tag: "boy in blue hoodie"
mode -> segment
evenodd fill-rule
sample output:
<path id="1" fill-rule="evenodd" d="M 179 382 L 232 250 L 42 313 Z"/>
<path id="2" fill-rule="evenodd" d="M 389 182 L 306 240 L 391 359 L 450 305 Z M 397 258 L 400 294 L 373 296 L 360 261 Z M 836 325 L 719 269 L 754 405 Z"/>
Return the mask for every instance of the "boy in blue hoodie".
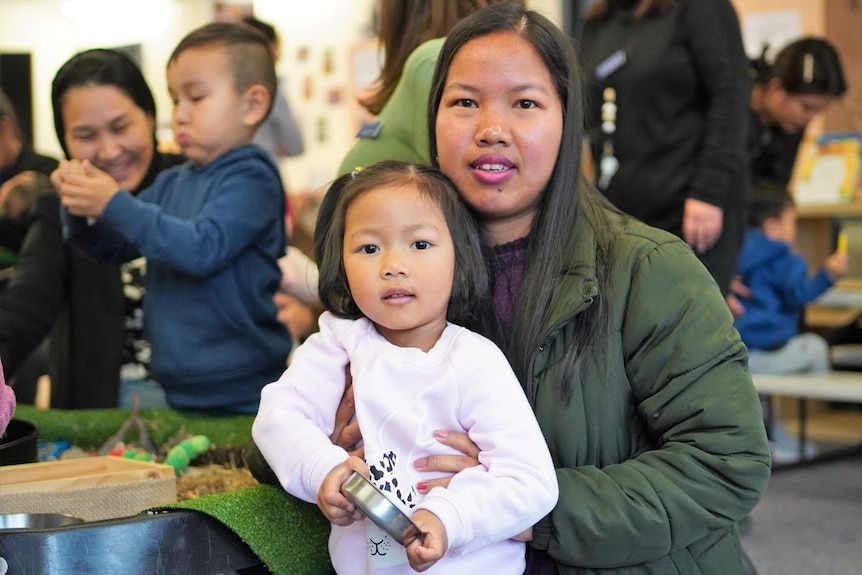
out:
<path id="1" fill-rule="evenodd" d="M 796 231 L 796 212 L 793 200 L 783 184 L 769 181 L 757 181 L 754 186 L 749 212 L 749 225 L 738 264 L 738 276 L 750 291 L 750 296 L 740 299 L 745 311 L 734 323 L 749 351 L 750 372 L 776 374 L 824 371 L 830 369 L 828 344 L 825 339 L 815 333 L 802 333 L 800 327 L 804 306 L 821 295 L 832 286 L 839 277 L 847 273 L 848 262 L 846 253 L 839 250 L 827 257 L 819 271 L 809 278 L 807 261 L 793 250 Z M 773 445 L 773 459 L 778 460 L 798 454 L 798 446 L 793 446 L 783 430 L 776 429 L 773 438 L 779 442 Z"/>
<path id="2" fill-rule="evenodd" d="M 147 261 L 144 327 L 152 343 L 151 373 L 164 389 L 170 407 L 218 413 L 256 414 L 262 387 L 280 377 L 292 344 L 287 328 L 277 320 L 273 298 L 281 278 L 277 261 L 288 244 L 284 227 L 285 195 L 278 169 L 265 151 L 251 144 L 256 129 L 269 113 L 276 84 L 273 60 L 266 37 L 247 26 L 215 22 L 191 32 L 178 44 L 167 64 L 167 83 L 174 106 L 172 123 L 175 139 L 188 161 L 161 174 L 152 186 L 135 197 L 123 191 L 111 177 L 85 161 L 64 161 L 51 178 L 62 197 L 66 236 L 101 262 L 121 263 L 143 256 Z"/>

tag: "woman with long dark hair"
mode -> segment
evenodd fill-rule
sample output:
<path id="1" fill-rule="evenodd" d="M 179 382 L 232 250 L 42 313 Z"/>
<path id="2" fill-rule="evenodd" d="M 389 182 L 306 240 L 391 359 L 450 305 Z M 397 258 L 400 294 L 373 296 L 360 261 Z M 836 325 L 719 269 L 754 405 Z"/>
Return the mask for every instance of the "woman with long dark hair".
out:
<path id="1" fill-rule="evenodd" d="M 15 275 L 0 296 L 0 357 L 10 373 L 50 334 L 51 408 L 73 409 L 118 407 L 120 400 L 121 378 L 145 396 L 151 392 L 159 406 L 158 389 L 147 377 L 149 347 L 142 333 L 142 265 L 120 267 L 99 264 L 63 240 L 59 196 L 53 193 L 41 197 L 20 253 Z M 58 139 L 67 158 L 85 160 L 112 175 L 122 187 L 135 193 L 147 187 L 163 169 L 183 162 L 182 156 L 160 153 L 155 142 L 156 110 L 154 98 L 138 66 L 128 56 L 113 50 L 93 49 L 75 55 L 58 70 L 52 85 L 54 123 Z"/>

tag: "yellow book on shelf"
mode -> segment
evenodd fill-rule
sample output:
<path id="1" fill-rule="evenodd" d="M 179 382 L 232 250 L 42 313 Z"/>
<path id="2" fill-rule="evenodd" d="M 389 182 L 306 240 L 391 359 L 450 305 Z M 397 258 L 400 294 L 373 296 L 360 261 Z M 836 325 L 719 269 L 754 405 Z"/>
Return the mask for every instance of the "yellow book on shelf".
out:
<path id="1" fill-rule="evenodd" d="M 859 136 L 855 134 L 827 134 L 818 140 L 818 146 L 804 157 L 794 190 L 796 202 L 801 205 L 842 203 L 852 201 L 858 188 L 862 151 Z"/>

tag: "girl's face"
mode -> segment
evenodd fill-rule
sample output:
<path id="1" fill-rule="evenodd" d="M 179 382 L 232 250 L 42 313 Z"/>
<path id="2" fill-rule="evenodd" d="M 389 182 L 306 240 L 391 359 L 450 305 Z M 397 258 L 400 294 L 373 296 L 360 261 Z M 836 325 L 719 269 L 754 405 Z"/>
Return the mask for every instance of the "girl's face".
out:
<path id="1" fill-rule="evenodd" d="M 563 131 L 563 108 L 549 71 L 533 46 L 513 32 L 498 32 L 469 41 L 455 55 L 447 74 L 436 120 L 436 130 L 439 164 L 442 171 L 453 180 L 464 199 L 478 214 L 486 240 L 493 244 L 501 244 L 527 235 L 557 160 Z"/>
<path id="2" fill-rule="evenodd" d="M 71 159 L 87 160 L 113 177 L 122 189 L 132 192 L 136 190 L 144 179 L 152 162 L 155 150 L 154 137 L 154 119 L 145 112 L 123 91 L 113 85 L 87 85 L 70 88 L 62 99 L 62 115 L 64 126 L 64 140 Z"/>
<path id="3" fill-rule="evenodd" d="M 826 109 L 836 98 L 832 96 L 817 94 L 791 94 L 784 90 L 779 79 L 773 79 L 767 86 L 764 94 L 763 107 L 769 120 L 785 133 L 797 133 L 805 129 L 809 122 L 818 114 Z"/>
<path id="4" fill-rule="evenodd" d="M 378 332 L 390 342 L 401 347 L 414 347 L 427 351 L 436 343 L 446 324 L 446 315 L 453 284 L 455 259 L 453 243 L 441 209 L 432 201 L 411 188 L 389 187 L 366 192 L 353 200 L 346 213 L 343 247 L 343 262 L 351 295 L 362 313 L 376 324 Z"/>

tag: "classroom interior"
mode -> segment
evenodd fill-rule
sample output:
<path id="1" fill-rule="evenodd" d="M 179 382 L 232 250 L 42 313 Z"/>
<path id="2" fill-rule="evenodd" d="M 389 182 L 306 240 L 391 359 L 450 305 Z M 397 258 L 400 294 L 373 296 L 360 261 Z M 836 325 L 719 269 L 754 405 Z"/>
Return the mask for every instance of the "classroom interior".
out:
<path id="1" fill-rule="evenodd" d="M 159 144 L 171 147 L 170 102 L 164 76 L 164 65 L 173 46 L 189 30 L 219 17 L 222 10 L 253 11 L 256 17 L 274 24 L 282 39 L 282 53 L 276 67 L 287 80 L 288 98 L 303 133 L 307 148 L 301 156 L 279 160 L 287 190 L 299 208 L 299 236 L 307 242 L 313 226 L 314 208 L 327 184 L 334 178 L 338 161 L 352 145 L 357 130 L 369 117 L 354 98 L 374 82 L 381 58 L 374 32 L 374 0 L 318 0 L 311 2 L 272 0 L 125 0 L 0 0 L 0 86 L 25 105 L 19 112 L 36 151 L 62 158 L 52 122 L 49 84 L 58 67 L 72 53 L 92 47 L 121 47 L 136 53 L 157 102 Z M 862 4 L 853 0 L 732 0 L 740 19 L 747 51 L 752 57 L 766 37 L 779 44 L 800 35 L 824 36 L 835 45 L 842 59 L 850 91 L 843 98 L 809 126 L 793 181 L 803 177 L 805 159 L 816 153 L 817 138 L 828 133 L 862 133 Z M 772 396 L 789 431 L 797 435 L 804 423 L 806 436 L 821 448 L 822 460 L 776 467 L 776 474 L 787 474 L 780 497 L 806 496 L 811 482 L 829 482 L 828 468 L 837 463 L 839 473 L 862 480 L 862 466 L 857 465 L 862 444 L 862 391 L 856 400 L 838 401 Z M 853 325 L 862 326 L 862 191 L 856 162 L 855 193 L 835 203 L 800 203 L 797 248 L 815 268 L 834 248 L 837 228 L 849 233 L 852 274 L 838 285 L 844 296 L 840 304 L 811 305 L 805 312 L 806 328 L 821 332 Z M 767 540 L 758 529 L 780 525 L 785 519 L 771 502 L 768 517 L 758 520 L 757 510 L 743 544 L 757 548 L 751 554 L 761 573 L 850 573 L 847 566 L 862 563 L 862 551 L 852 542 L 834 542 L 827 552 L 795 555 L 778 534 Z M 566 0 L 532 0 L 527 3 L 564 28 L 577 19 L 577 5 Z M 859 386 L 862 390 L 862 345 L 851 351 L 841 369 L 859 372 Z M 857 484 L 841 513 L 862 511 L 862 493 Z M 819 507 L 812 507 L 809 513 L 830 513 L 834 499 Z M 792 483 L 793 473 L 808 473 L 807 483 Z M 790 527 L 798 541 L 803 526 Z M 848 531 L 852 529 L 852 516 L 846 519 Z M 804 400 L 805 420 L 799 419 Z"/>

